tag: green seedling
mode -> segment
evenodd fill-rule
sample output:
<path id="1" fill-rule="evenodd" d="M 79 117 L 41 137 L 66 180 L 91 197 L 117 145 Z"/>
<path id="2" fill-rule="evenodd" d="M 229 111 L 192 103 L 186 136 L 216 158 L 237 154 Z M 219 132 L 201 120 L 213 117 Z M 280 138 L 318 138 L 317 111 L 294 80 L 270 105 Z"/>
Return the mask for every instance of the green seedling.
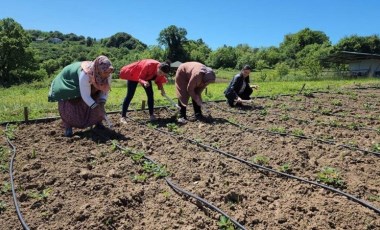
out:
<path id="1" fill-rule="evenodd" d="M 1 193 L 5 194 L 11 191 L 11 184 L 8 182 L 4 182 L 1 188 Z"/>
<path id="2" fill-rule="evenodd" d="M 374 202 L 372 201 L 376 201 L 380 202 L 380 195 L 369 195 L 368 198 L 369 201 Z"/>
<path id="3" fill-rule="evenodd" d="M 107 156 L 107 152 L 106 151 L 102 151 L 101 153 L 100 151 L 100 157 L 106 157 Z"/>
<path id="4" fill-rule="evenodd" d="M 293 131 L 292 129 L 292 134 L 296 136 L 305 136 L 304 133 L 304 131 L 300 129 L 294 129 Z"/>
<path id="5" fill-rule="evenodd" d="M 213 143 L 211 143 L 211 147 L 216 148 L 214 149 L 219 149 L 220 145 L 219 143 L 215 142 Z"/>
<path id="6" fill-rule="evenodd" d="M 344 184 L 344 182 L 340 176 L 340 174 L 337 169 L 336 169 L 332 167 L 324 167 L 317 175 L 317 180 L 324 183 L 328 185 L 337 186 L 343 186 Z"/>
<path id="7" fill-rule="evenodd" d="M 156 124 L 149 123 L 148 122 L 147 127 L 151 129 L 155 129 L 159 126 Z"/>
<path id="8" fill-rule="evenodd" d="M 319 137 L 321 140 L 328 141 L 334 141 L 334 137 L 330 135 L 322 135 Z"/>
<path id="9" fill-rule="evenodd" d="M 349 140 L 351 141 L 348 141 L 347 145 L 351 146 L 352 147 L 356 147 L 357 149 L 358 145 L 357 141 L 353 140 Z"/>
<path id="10" fill-rule="evenodd" d="M 315 98 L 314 97 L 313 93 L 309 92 L 305 92 L 304 91 L 303 96 L 311 98 Z"/>
<path id="11" fill-rule="evenodd" d="M 112 140 L 111 143 L 111 149 L 112 151 L 116 151 L 118 148 L 118 144 L 119 144 L 117 140 Z"/>
<path id="12" fill-rule="evenodd" d="M 363 105 L 364 109 L 368 110 L 372 110 L 373 109 L 373 105 L 370 103 L 364 103 Z"/>
<path id="13" fill-rule="evenodd" d="M 33 149 L 32 152 L 29 157 L 31 159 L 35 159 L 37 155 L 37 153 L 35 149 Z"/>
<path id="14" fill-rule="evenodd" d="M 0 172 L 4 172 L 2 173 L 8 172 L 8 169 L 9 151 L 6 150 L 8 149 L 2 146 L 0 146 Z"/>
<path id="15" fill-rule="evenodd" d="M 301 97 L 300 97 L 294 97 L 293 100 L 298 102 L 303 100 L 302 99 Z"/>
<path id="16" fill-rule="evenodd" d="M 138 182 L 141 183 L 146 181 L 148 177 L 148 174 L 144 173 L 140 174 L 138 174 L 133 176 L 133 180 L 134 182 Z"/>
<path id="17" fill-rule="evenodd" d="M 177 124 L 173 123 L 169 123 L 166 125 L 168 129 L 170 132 L 174 132 L 174 133 L 178 134 L 180 133 L 180 129 L 178 128 Z"/>
<path id="18" fill-rule="evenodd" d="M 376 128 L 377 135 L 378 134 L 380 134 L 380 128 Z"/>
<path id="19" fill-rule="evenodd" d="M 144 171 L 148 173 L 153 174 L 155 178 L 160 178 L 165 177 L 169 175 L 168 171 L 166 170 L 166 166 L 162 166 L 149 161 L 144 161 L 143 167 Z"/>
<path id="20" fill-rule="evenodd" d="M 168 191 L 162 191 L 163 196 L 167 199 L 171 196 L 171 193 Z"/>
<path id="21" fill-rule="evenodd" d="M 6 203 L 4 201 L 0 201 L 0 213 L 4 212 L 5 210 L 6 212 L 7 207 Z"/>
<path id="22" fill-rule="evenodd" d="M 284 121 L 288 121 L 290 118 L 291 117 L 287 114 L 283 114 L 282 116 L 281 114 L 280 120 Z"/>
<path id="23" fill-rule="evenodd" d="M 372 146 L 372 150 L 376 152 L 380 152 L 380 143 L 377 143 Z"/>
<path id="24" fill-rule="evenodd" d="M 41 193 L 35 192 L 31 192 L 28 196 L 35 199 L 42 200 L 46 200 L 49 196 L 52 191 L 52 189 L 51 188 L 48 188 L 44 189 Z"/>
<path id="25" fill-rule="evenodd" d="M 322 108 L 321 114 L 324 115 L 331 115 L 332 114 L 332 110 L 331 110 L 327 108 L 323 109 Z"/>
<path id="26" fill-rule="evenodd" d="M 114 229 L 115 227 L 112 226 L 116 223 L 116 222 L 114 218 L 115 217 L 111 217 L 107 218 L 104 222 L 104 224 L 110 228 Z"/>
<path id="27" fill-rule="evenodd" d="M 286 129 L 283 127 L 273 127 L 269 128 L 270 133 L 271 132 L 274 132 L 282 134 L 282 135 L 286 134 Z"/>
<path id="28" fill-rule="evenodd" d="M 358 130 L 362 125 L 358 123 L 353 122 L 347 125 L 348 129 L 354 130 Z"/>
<path id="29" fill-rule="evenodd" d="M 197 143 L 202 143 L 202 139 L 200 138 L 196 138 L 193 140 Z"/>
<path id="30" fill-rule="evenodd" d="M 138 153 L 133 153 L 131 157 L 133 161 L 137 162 L 141 162 L 143 159 L 145 155 L 143 152 L 136 152 Z"/>
<path id="31" fill-rule="evenodd" d="M 268 158 L 265 156 L 259 155 L 255 155 L 252 159 L 251 161 L 257 164 L 262 165 L 267 165 L 269 162 L 269 158 Z"/>
<path id="32" fill-rule="evenodd" d="M 340 125 L 341 124 L 337 121 L 335 120 L 331 120 L 328 122 L 329 126 L 334 127 L 339 127 Z"/>
<path id="33" fill-rule="evenodd" d="M 227 119 L 228 122 L 232 124 L 237 124 L 237 123 L 236 119 L 230 117 L 230 118 Z"/>
<path id="34" fill-rule="evenodd" d="M 260 109 L 259 115 L 264 116 L 268 115 L 268 111 L 266 109 L 262 109 L 261 111 Z"/>
<path id="35" fill-rule="evenodd" d="M 289 163 L 286 163 L 282 165 L 279 167 L 279 170 L 280 172 L 289 173 L 292 171 L 291 167 Z"/>
<path id="36" fill-rule="evenodd" d="M 285 111 L 289 109 L 289 106 L 286 104 L 281 104 L 280 107 L 280 109 L 285 110 Z"/>
<path id="37" fill-rule="evenodd" d="M 15 134 L 14 132 L 17 127 L 17 126 L 12 124 L 10 125 L 9 125 L 5 132 L 5 134 L 8 139 L 13 140 L 15 138 Z"/>
<path id="38" fill-rule="evenodd" d="M 149 173 L 153 172 L 156 167 L 156 164 L 153 163 L 149 161 L 144 161 L 143 166 L 144 171 Z"/>
<path id="39" fill-rule="evenodd" d="M 331 103 L 332 105 L 337 106 L 342 106 L 343 104 L 340 100 L 336 99 L 334 99 Z"/>
<path id="40" fill-rule="evenodd" d="M 219 229 L 224 230 L 235 230 L 235 226 L 234 225 L 231 221 L 230 219 L 225 216 L 220 216 L 219 222 L 218 223 Z"/>
<path id="41" fill-rule="evenodd" d="M 128 155 L 133 154 L 133 150 L 129 148 L 125 148 L 127 149 L 123 149 L 122 152 L 123 154 Z"/>
<path id="42" fill-rule="evenodd" d="M 318 113 L 319 112 L 321 108 L 319 106 L 315 106 L 310 110 L 314 113 Z"/>
<path id="43" fill-rule="evenodd" d="M 154 173 L 155 174 L 153 174 L 155 178 L 162 178 L 166 177 L 170 175 L 171 174 L 167 171 L 166 166 L 161 166 L 159 165 L 155 168 Z"/>
<path id="44" fill-rule="evenodd" d="M 357 101 L 358 99 L 358 98 L 356 94 L 353 94 L 349 96 L 349 99 L 352 100 Z"/>
<path id="45" fill-rule="evenodd" d="M 272 100 L 277 100 L 278 99 L 278 95 L 271 95 L 269 98 Z"/>

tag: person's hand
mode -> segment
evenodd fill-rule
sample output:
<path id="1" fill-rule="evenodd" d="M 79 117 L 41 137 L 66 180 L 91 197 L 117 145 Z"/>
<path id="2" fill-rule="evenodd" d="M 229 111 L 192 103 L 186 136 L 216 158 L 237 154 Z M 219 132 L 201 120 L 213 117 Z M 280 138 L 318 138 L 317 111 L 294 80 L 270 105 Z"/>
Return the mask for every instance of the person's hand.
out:
<path id="1" fill-rule="evenodd" d="M 161 95 L 163 96 L 167 95 L 166 94 L 164 89 L 161 89 Z"/>
<path id="2" fill-rule="evenodd" d="M 259 86 L 257 85 L 251 85 L 250 87 L 253 89 L 259 89 Z"/>
<path id="3" fill-rule="evenodd" d="M 236 102 L 241 102 L 243 100 L 239 97 L 237 97 Z"/>
<path id="4" fill-rule="evenodd" d="M 140 79 L 139 81 L 142 86 L 146 88 L 150 86 L 149 82 L 144 80 L 142 80 Z"/>

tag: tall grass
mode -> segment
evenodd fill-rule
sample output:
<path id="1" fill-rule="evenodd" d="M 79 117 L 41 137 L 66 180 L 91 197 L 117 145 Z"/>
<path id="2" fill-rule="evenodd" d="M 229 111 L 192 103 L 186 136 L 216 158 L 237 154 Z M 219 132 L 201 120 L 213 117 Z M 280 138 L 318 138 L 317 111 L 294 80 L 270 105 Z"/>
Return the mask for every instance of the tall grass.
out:
<path id="1" fill-rule="evenodd" d="M 29 112 L 29 119 L 45 118 L 47 117 L 58 116 L 58 108 L 57 103 L 51 103 L 47 101 L 47 97 L 49 89 L 50 81 L 46 81 L 0 89 L 0 123 L 11 121 L 19 121 L 24 120 L 24 107 L 27 107 Z M 368 78 L 345 80 L 298 81 L 260 81 L 257 76 L 253 75 L 251 82 L 260 85 L 259 90 L 255 91 L 253 96 L 268 96 L 282 94 L 297 94 L 305 83 L 305 90 L 335 90 L 344 87 L 348 87 L 356 85 L 378 85 L 379 80 L 375 78 Z M 221 100 L 225 99 L 223 93 L 228 84 L 230 79 L 237 73 L 236 70 L 217 70 L 217 78 L 224 79 L 224 81 L 215 83 L 208 86 L 207 94 L 204 92 L 202 96 L 205 101 Z M 107 111 L 120 111 L 122 103 L 126 94 L 126 81 L 115 79 L 112 84 L 112 88 L 106 106 Z M 136 93 L 131 103 L 130 109 L 137 109 L 141 108 L 141 102 L 146 99 L 145 92 L 141 86 L 138 86 Z M 155 106 L 169 105 L 168 101 L 160 95 L 160 91 L 158 90 L 156 85 L 154 85 L 155 99 Z M 168 96 L 174 99 L 176 98 L 175 87 L 173 84 L 165 84 L 165 90 Z"/>

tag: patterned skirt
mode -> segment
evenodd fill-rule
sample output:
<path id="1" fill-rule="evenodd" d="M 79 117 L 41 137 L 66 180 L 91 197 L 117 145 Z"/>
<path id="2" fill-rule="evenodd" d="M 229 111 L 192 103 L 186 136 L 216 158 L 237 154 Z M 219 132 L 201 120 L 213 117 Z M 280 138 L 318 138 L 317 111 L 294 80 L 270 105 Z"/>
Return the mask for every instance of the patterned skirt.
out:
<path id="1" fill-rule="evenodd" d="M 92 109 L 80 98 L 76 99 L 61 101 L 58 102 L 58 107 L 61 118 L 63 122 L 63 126 L 66 128 L 72 127 L 77 128 L 85 128 L 96 124 L 100 122 L 104 119 L 105 113 L 104 105 L 103 103 Z"/>

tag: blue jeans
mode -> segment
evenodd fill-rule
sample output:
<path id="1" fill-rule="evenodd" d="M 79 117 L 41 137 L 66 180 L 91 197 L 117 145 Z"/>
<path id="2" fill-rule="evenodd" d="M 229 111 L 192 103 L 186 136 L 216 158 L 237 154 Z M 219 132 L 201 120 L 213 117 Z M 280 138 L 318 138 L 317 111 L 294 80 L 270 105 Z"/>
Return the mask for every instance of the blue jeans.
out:
<path id="1" fill-rule="evenodd" d="M 138 83 L 138 82 L 128 80 L 127 83 L 127 94 L 124 100 L 122 107 L 122 117 L 125 117 L 129 106 L 132 99 L 135 93 Z M 151 115 L 153 115 L 154 105 L 154 97 L 152 83 L 151 81 L 148 81 L 150 85 L 148 87 L 144 87 L 145 93 L 146 91 L 148 106 L 150 116 Z"/>

